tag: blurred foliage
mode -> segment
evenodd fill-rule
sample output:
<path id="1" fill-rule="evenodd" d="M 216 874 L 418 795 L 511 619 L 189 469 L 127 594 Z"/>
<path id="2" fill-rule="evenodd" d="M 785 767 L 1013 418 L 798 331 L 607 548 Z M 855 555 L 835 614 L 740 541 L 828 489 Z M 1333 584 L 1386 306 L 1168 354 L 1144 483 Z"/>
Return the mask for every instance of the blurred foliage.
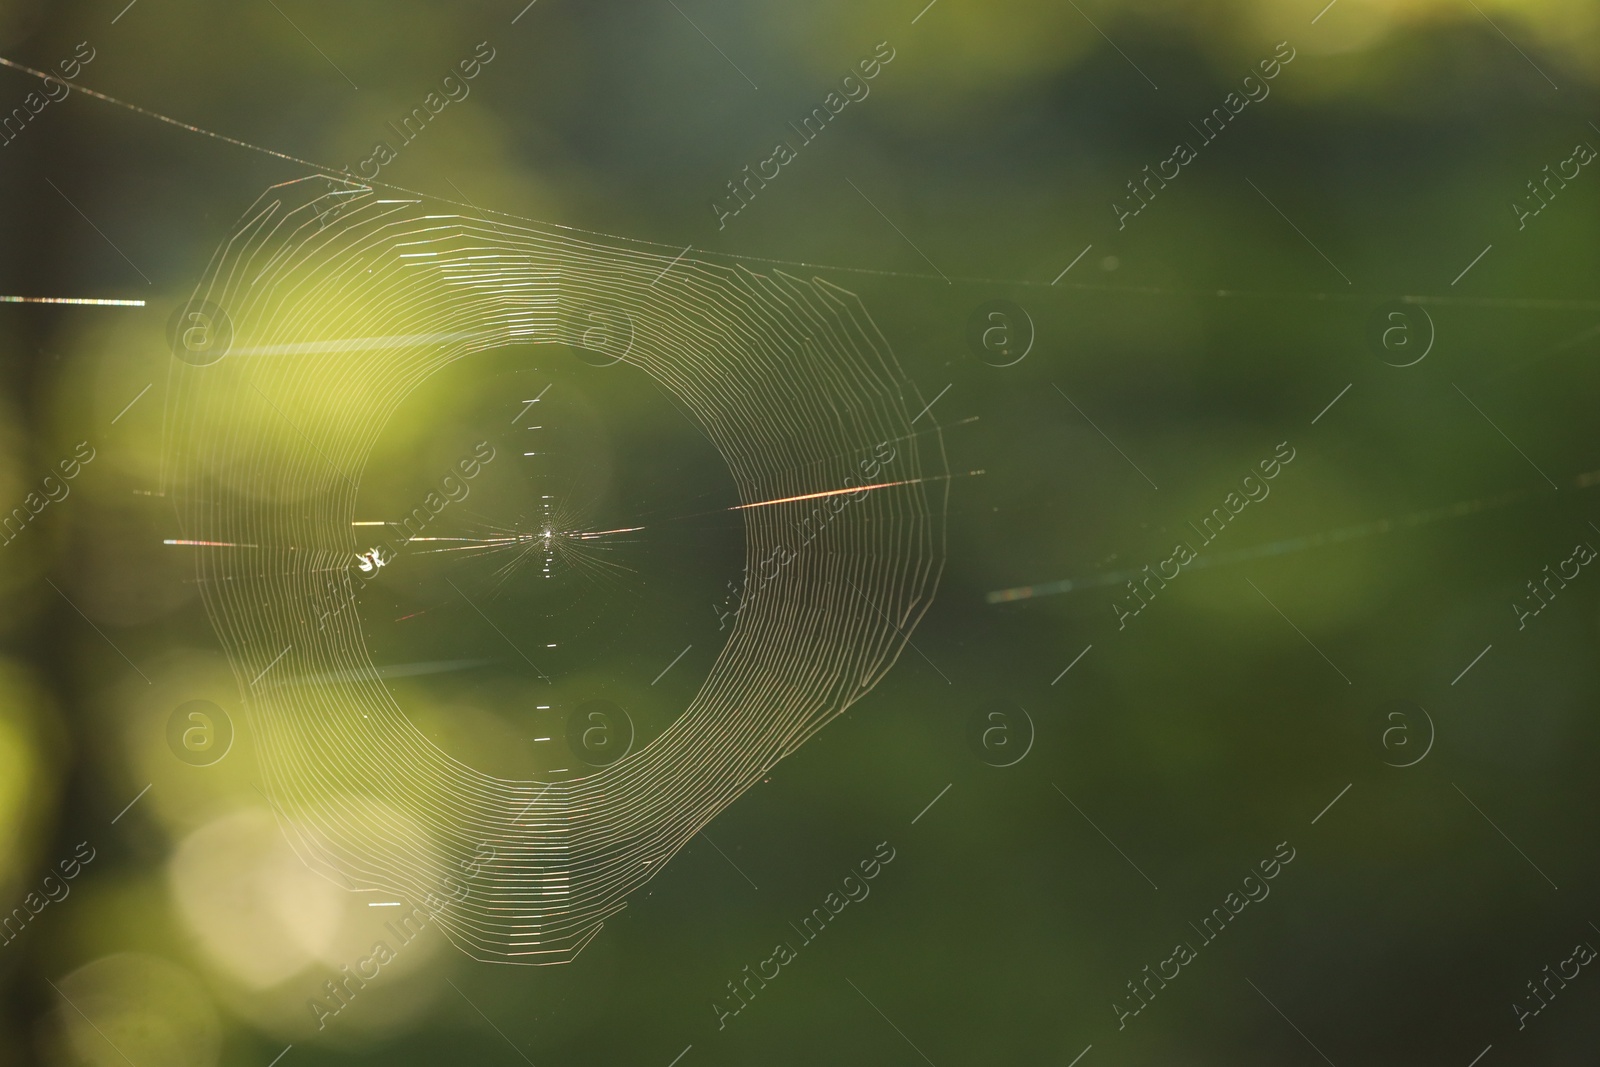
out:
<path id="1" fill-rule="evenodd" d="M 1312 1062 L 1305 1044 L 1246 978 L 1336 1062 L 1466 1064 L 1487 1043 L 1521 1062 L 1585 1063 L 1600 1035 L 1594 991 L 1578 982 L 1522 1033 L 1508 1004 L 1589 929 L 1600 870 L 1583 843 L 1596 817 L 1596 591 L 1580 578 L 1525 632 L 1506 605 L 1592 528 L 1600 208 L 1588 171 L 1521 232 L 1507 205 L 1579 139 L 1599 144 L 1600 7 L 1591 0 L 1276 0 L 758 5 L 723 3 L 347 4 L 8 1 L 0 7 L 0 56 L 46 68 L 89 39 L 98 53 L 82 84 L 199 127 L 331 167 L 352 165 L 482 40 L 498 57 L 381 176 L 439 198 L 683 249 L 805 263 L 863 298 L 926 398 L 936 395 L 955 480 L 942 593 L 889 680 L 772 773 L 669 865 L 569 968 L 477 966 L 429 929 L 324 1032 L 305 1002 L 386 934 L 364 900 L 298 865 L 259 786 L 239 679 L 222 659 L 161 496 L 168 316 L 260 191 L 305 168 L 75 94 L 0 149 L 0 294 L 139 298 L 142 310 L 0 304 L 0 509 L 16 506 L 84 439 L 98 457 L 0 552 L 0 907 L 21 903 L 86 838 L 100 856 L 0 954 L 0 1062 L 201 1067 L 322 1064 L 662 1063 L 824 1063 L 917 1062 L 897 1028 L 936 1063 L 1082 1063 Z M 1388 531 L 1186 573 L 1119 633 L 1106 587 L 992 606 L 989 591 L 1152 564 L 1261 457 L 1287 438 L 1300 457 L 1217 543 L 1231 553 L 1391 519 Z M 397 682 L 415 722 L 456 758 L 506 775 L 526 773 L 527 687 L 500 668 Z M 722 1032 L 709 1003 L 884 838 L 901 852 L 864 900 Z M 1121 1033 L 1109 1005 L 1285 837 L 1302 856 L 1185 977 Z M 431 382 L 373 460 L 372 506 L 401 501 L 472 425 L 473 380 L 465 373 Z M 1283 39 L 1299 51 L 1271 92 L 1120 232 L 1109 205 Z M 721 231 L 707 205 L 882 40 L 898 52 L 871 88 Z M 619 411 L 597 431 L 622 456 L 670 456 L 684 497 L 717 492 L 721 475 L 680 417 L 636 383 L 599 396 Z M 708 622 L 724 541 L 711 533 L 661 589 L 629 623 L 667 636 Z M 1374 307 L 1402 295 L 1430 297 L 1439 348 L 1415 368 L 1386 367 L 1363 340 Z M 975 360 L 962 341 L 971 309 L 998 296 L 1026 306 L 1039 334 L 1029 358 L 1001 371 Z M 172 709 L 208 698 L 235 716 L 235 749 L 209 768 L 179 762 L 165 740 Z M 967 744 L 973 714 L 997 697 L 1028 707 L 1039 736 L 1013 769 L 986 767 Z M 643 707 L 655 651 L 611 650 L 573 681 Z M 1401 771 L 1381 744 L 1396 698 L 1428 708 L 1439 731 L 1428 760 Z M 299 396 L 289 418 L 339 420 L 351 397 Z M 19 105 L 35 81 L 1 70 L 0 111 Z M 1404 517 L 1461 503 L 1465 513 L 1405 526 Z M 681 664 L 663 705 L 696 684 Z"/>

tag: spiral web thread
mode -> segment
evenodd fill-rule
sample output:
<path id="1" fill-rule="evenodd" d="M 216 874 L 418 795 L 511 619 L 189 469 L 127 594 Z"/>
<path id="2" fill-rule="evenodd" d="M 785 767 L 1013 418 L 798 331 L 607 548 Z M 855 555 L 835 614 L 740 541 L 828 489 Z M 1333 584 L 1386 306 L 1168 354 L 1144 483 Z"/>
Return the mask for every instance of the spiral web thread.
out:
<path id="1" fill-rule="evenodd" d="M 234 333 L 226 356 L 205 367 L 174 363 L 169 423 L 169 487 L 186 539 L 259 547 L 197 553 L 203 601 L 241 685 L 267 794 L 305 861 L 352 888 L 388 891 L 429 910 L 450 939 L 472 957 L 505 963 L 568 962 L 627 898 L 719 812 L 885 675 L 932 599 L 942 565 L 948 482 L 940 434 L 913 434 L 908 415 L 923 406 L 857 297 L 826 282 L 669 257 L 646 247 L 577 238 L 565 230 L 427 213 L 421 201 L 392 201 L 345 179 L 317 176 L 268 189 L 218 252 L 193 297 L 224 309 Z M 527 343 L 583 347 L 641 370 L 685 407 L 725 459 L 744 504 L 863 485 L 859 463 L 892 441 L 894 485 L 852 495 L 742 509 L 749 575 L 784 551 L 792 558 L 748 599 L 703 686 L 663 735 L 613 765 L 569 781 L 517 781 L 488 776 L 446 755 L 416 729 L 377 677 L 354 609 L 357 545 L 351 527 L 359 473 L 385 421 L 407 395 L 442 366 L 500 346 Z M 825 507 L 803 546 L 798 524 Z"/>

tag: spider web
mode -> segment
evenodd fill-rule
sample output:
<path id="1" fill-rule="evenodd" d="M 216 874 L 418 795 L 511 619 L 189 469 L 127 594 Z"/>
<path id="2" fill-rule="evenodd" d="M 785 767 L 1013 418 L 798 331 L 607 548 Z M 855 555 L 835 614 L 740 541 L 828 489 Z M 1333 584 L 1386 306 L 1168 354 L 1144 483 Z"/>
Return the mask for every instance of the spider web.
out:
<path id="1" fill-rule="evenodd" d="M 883 678 L 933 598 L 942 566 L 948 470 L 938 430 L 914 433 L 910 418 L 924 406 L 857 297 L 825 281 L 665 255 L 652 247 L 465 214 L 430 214 L 420 199 L 384 199 L 369 185 L 318 175 L 268 189 L 216 254 L 190 303 L 232 330 L 226 354 L 207 366 L 175 361 L 168 415 L 168 485 L 186 540 L 211 545 L 196 556 L 203 602 L 239 681 L 260 760 L 263 788 L 304 860 L 354 889 L 386 891 L 425 909 L 458 947 L 478 959 L 520 963 L 566 963 L 676 851 L 781 760 Z M 661 736 L 612 765 L 571 780 L 521 781 L 490 776 L 446 755 L 411 723 L 372 665 L 356 606 L 362 580 L 353 515 L 361 471 L 386 420 L 408 395 L 442 367 L 504 345 L 559 344 L 642 371 L 686 410 L 726 462 L 741 502 L 747 575 L 760 574 L 701 688 Z M 887 446 L 893 453 L 893 477 L 864 478 L 868 460 Z"/>

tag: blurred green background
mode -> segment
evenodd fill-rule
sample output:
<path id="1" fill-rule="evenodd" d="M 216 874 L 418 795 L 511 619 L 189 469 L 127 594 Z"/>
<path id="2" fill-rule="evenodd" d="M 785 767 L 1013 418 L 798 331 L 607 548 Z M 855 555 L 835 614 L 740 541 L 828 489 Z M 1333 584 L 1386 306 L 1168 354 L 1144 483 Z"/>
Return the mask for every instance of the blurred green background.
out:
<path id="1" fill-rule="evenodd" d="M 430 930 L 320 1034 L 305 1002 L 376 935 L 370 915 L 295 861 L 259 791 L 239 691 L 210 629 L 160 487 L 168 317 L 260 191 L 308 169 L 75 93 L 39 110 L 0 151 L 0 295 L 146 300 L 144 308 L 0 304 L 0 508 L 19 506 L 85 440 L 96 456 L 0 553 L 0 907 L 29 910 L 85 841 L 94 855 L 0 952 L 0 1062 L 49 1065 L 596 1064 L 1347 1063 L 1589 1063 L 1600 1040 L 1600 979 L 1584 971 L 1534 1000 L 1528 986 L 1600 934 L 1595 643 L 1600 579 L 1583 570 L 1520 630 L 1515 605 L 1581 541 L 1597 545 L 1600 174 L 1584 166 L 1520 229 L 1514 204 L 1582 143 L 1599 146 L 1600 9 L 1589 0 L 1287 0 L 750 5 L 684 0 L 613 5 L 139 0 L 134 4 L 4 0 L 0 56 L 44 70 L 91 46 L 78 83 L 188 124 L 329 167 L 352 166 L 482 41 L 496 58 L 381 175 L 384 182 L 516 215 L 636 239 L 717 263 L 784 261 L 859 294 L 941 425 L 954 472 L 940 595 L 889 678 L 725 812 L 567 967 L 476 965 Z M 645 738 L 665 725 L 643 683 L 713 617 L 741 552 L 735 525 L 688 537 L 664 587 L 606 592 L 632 629 L 566 669 L 635 704 Z M 727 493 L 717 459 L 647 382 L 621 382 L 588 417 L 609 492 L 657 509 Z M 494 773 L 527 774 L 516 670 L 495 664 L 400 681 L 406 700 L 450 754 Z M 362 485 L 385 500 L 460 452 L 497 381 L 527 361 L 517 355 L 431 382 Z M 1114 574 L 1155 563 L 1282 441 L 1296 456 L 1209 550 L 1119 631 Z M 884 840 L 897 857 L 824 934 L 720 1031 L 712 1004 Z M 722 229 L 710 204 L 883 41 L 895 55 L 857 100 Z M 1125 227 L 1110 206 L 1286 40 L 1296 58 Z M 1128 983 L 1158 964 L 1283 841 L 1296 859 L 1135 1018 Z M 220 763 L 192 767 L 167 748 L 168 716 L 194 698 L 223 707 L 239 734 Z M 1024 309 L 1035 339 L 1020 362 L 996 368 L 966 341 L 974 309 L 998 299 Z M 1436 341 L 1411 367 L 1369 337 L 1393 300 Z M 976 742 L 998 702 L 1026 755 L 1010 766 Z M 40 88 L 36 77 L 0 69 L 0 115 Z M 526 627 L 590 627 L 602 608 L 581 602 Z M 667 678 L 685 700 L 710 661 L 691 654 Z M 1073 590 L 997 602 L 989 593 L 1067 580 Z M 523 486 L 485 491 L 513 516 Z"/>

